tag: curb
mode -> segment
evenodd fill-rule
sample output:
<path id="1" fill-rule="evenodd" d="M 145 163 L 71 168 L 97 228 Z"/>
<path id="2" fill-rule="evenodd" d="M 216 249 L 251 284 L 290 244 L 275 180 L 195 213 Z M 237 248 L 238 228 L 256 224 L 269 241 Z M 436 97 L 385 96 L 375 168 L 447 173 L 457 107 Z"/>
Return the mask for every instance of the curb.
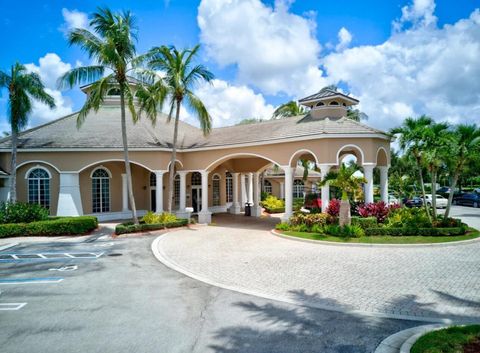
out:
<path id="1" fill-rule="evenodd" d="M 400 331 L 396 333 L 389 336 L 381 342 L 374 352 L 375 353 L 409 353 L 411 348 L 418 338 L 427 332 L 448 327 L 447 325 L 437 324 L 432 325 L 427 325 L 419 326 Z"/>
<path id="2" fill-rule="evenodd" d="M 3 245 L 0 246 L 0 251 L 2 251 L 13 247 L 18 245 L 20 243 L 16 242 L 14 243 L 10 243 Z"/>
<path id="3" fill-rule="evenodd" d="M 346 246 L 351 247 L 371 247 L 386 248 L 384 247 L 403 248 L 440 247 L 455 246 L 466 245 L 477 242 L 480 242 L 480 237 L 475 238 L 473 239 L 457 241 L 449 242 L 436 243 L 414 244 L 381 244 L 349 243 L 337 242 L 318 240 L 301 238 L 287 235 L 277 232 L 274 228 L 270 231 L 274 235 L 278 237 L 290 240 L 312 243 L 319 245 L 335 246 L 344 247 Z"/>
<path id="4" fill-rule="evenodd" d="M 317 303 L 309 303 L 281 296 L 271 295 L 260 292 L 218 282 L 189 271 L 173 261 L 161 250 L 161 242 L 165 241 L 173 233 L 165 233 L 154 240 L 151 245 L 152 251 L 157 260 L 167 267 L 186 276 L 213 286 L 244 294 L 300 306 L 313 308 L 358 316 L 368 316 L 382 318 L 404 320 L 435 323 L 448 324 L 452 324 L 452 320 L 448 318 L 424 317 L 408 315 L 392 314 L 380 312 L 348 309 L 344 307 Z"/>

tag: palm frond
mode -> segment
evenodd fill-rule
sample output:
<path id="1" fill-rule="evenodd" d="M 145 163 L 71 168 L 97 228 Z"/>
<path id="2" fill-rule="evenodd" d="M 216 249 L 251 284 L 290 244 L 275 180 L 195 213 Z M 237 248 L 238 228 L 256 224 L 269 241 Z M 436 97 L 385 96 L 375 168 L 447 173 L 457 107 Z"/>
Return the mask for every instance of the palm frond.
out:
<path id="1" fill-rule="evenodd" d="M 105 71 L 105 67 L 97 65 L 95 66 L 88 66 L 75 68 L 67 72 L 63 75 L 57 80 L 57 86 L 61 89 L 67 88 L 71 88 L 77 85 L 89 84 L 97 80 L 103 76 Z"/>
<path id="2" fill-rule="evenodd" d="M 212 124 L 212 119 L 202 101 L 196 96 L 192 92 L 188 91 L 186 98 L 186 101 L 191 110 L 192 110 L 198 119 L 202 132 L 206 135 L 211 132 Z"/>
<path id="3" fill-rule="evenodd" d="M 112 84 L 111 76 L 110 75 L 100 79 L 92 84 L 90 91 L 85 103 L 79 112 L 77 119 L 77 128 L 80 128 L 83 124 L 88 113 L 93 110 L 97 112 L 104 101 L 104 99 L 109 89 L 116 86 Z"/>

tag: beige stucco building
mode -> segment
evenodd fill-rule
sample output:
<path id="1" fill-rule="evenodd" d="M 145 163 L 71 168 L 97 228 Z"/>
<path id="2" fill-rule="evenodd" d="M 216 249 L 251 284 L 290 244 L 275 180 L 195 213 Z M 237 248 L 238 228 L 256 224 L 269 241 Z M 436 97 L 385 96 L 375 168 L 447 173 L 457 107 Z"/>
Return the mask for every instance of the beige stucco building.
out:
<path id="1" fill-rule="evenodd" d="M 216 128 L 206 137 L 194 126 L 180 121 L 174 195 L 176 213 L 183 214 L 192 206 L 200 222 L 209 222 L 212 213 L 225 212 L 240 213 L 246 202 L 251 203 L 254 217 L 260 215 L 260 179 L 265 183 L 264 187 L 286 201 L 286 217 L 292 214 L 292 199 L 301 193 L 301 177 L 295 172 L 299 158 L 309 159 L 319 167 L 320 174 L 311 174 L 308 187 L 312 187 L 320 177 L 339 165 L 346 155 L 354 154 L 368 182 L 365 186 L 365 198 L 367 202 L 373 201 L 373 168 L 381 168 L 381 198 L 386 201 L 388 196 L 388 172 L 391 137 L 387 134 L 347 118 L 347 109 L 359 102 L 349 96 L 330 90 L 324 90 L 299 101 L 310 109 L 307 115 L 246 125 Z M 17 194 L 20 201 L 37 202 L 49 208 L 52 215 L 74 215 L 95 214 L 101 220 L 130 218 L 121 136 L 119 98 L 111 94 L 97 112 L 89 114 L 82 126 L 77 129 L 77 114 L 73 114 L 21 133 L 19 139 L 17 177 Z M 160 114 L 154 127 L 146 118 L 134 124 L 127 114 L 127 127 L 135 202 L 140 215 L 150 210 L 162 212 L 167 204 L 168 173 L 171 154 L 173 123 L 168 123 L 164 115 Z M 5 138 L 0 141 L 0 167 L 9 175 L 11 139 Z M 0 193 L 3 200 L 8 197 L 8 175 L 5 175 Z M 323 207 L 328 203 L 329 185 L 321 189 Z M 261 173 L 274 167 L 282 173 Z"/>

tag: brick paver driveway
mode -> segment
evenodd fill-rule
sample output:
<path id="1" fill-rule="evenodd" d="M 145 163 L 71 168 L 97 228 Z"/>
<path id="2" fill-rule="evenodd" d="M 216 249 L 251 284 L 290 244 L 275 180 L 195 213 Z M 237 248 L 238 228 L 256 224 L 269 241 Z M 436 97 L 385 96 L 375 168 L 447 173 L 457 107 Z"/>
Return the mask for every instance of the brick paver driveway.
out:
<path id="1" fill-rule="evenodd" d="M 389 317 L 415 317 L 421 320 L 437 321 L 441 319 L 460 321 L 480 321 L 480 242 L 439 247 L 351 247 L 314 244 L 279 238 L 269 232 L 273 221 L 256 222 L 234 217 L 217 219 L 217 226 L 199 226 L 193 229 L 173 232 L 159 238 L 154 244 L 157 255 L 162 262 L 183 273 L 211 284 L 272 299 L 337 310 L 354 311 Z"/>

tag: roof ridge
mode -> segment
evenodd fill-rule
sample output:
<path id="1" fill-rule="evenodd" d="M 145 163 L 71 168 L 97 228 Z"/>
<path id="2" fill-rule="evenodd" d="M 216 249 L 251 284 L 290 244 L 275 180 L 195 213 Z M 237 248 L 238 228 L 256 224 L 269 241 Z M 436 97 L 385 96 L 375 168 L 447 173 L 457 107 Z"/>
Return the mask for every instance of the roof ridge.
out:
<path id="1" fill-rule="evenodd" d="M 379 133 L 389 136 L 391 135 L 386 132 L 375 128 L 374 128 L 370 126 L 359 121 L 354 120 L 349 118 L 346 116 L 343 117 L 339 119 L 340 122 L 340 120 L 344 121 L 348 121 L 360 126 L 371 130 L 375 132 Z"/>
<path id="2" fill-rule="evenodd" d="M 240 124 L 217 127 L 212 130 L 216 130 L 228 128 L 233 128 L 257 125 L 268 123 L 277 123 L 288 120 L 288 119 L 303 118 L 306 114 L 304 115 L 299 115 L 275 119 L 269 118 L 271 119 L 266 119 L 252 123 L 244 124 Z"/>

